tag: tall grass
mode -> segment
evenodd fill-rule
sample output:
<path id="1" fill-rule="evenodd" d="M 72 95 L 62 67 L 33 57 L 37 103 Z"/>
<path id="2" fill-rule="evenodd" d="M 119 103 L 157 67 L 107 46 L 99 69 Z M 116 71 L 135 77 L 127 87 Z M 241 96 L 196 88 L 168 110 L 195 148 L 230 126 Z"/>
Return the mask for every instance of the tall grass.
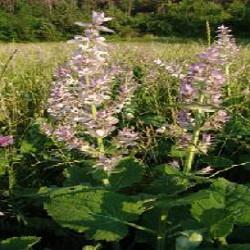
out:
<path id="1" fill-rule="evenodd" d="M 41 115 L 43 111 L 44 105 L 52 78 L 52 74 L 54 69 L 57 64 L 63 62 L 70 52 L 69 45 L 48 43 L 50 44 L 4 44 L 0 45 L 0 52 L 1 72 L 4 70 L 1 80 L 0 95 L 1 95 L 0 118 L 1 123 L 5 126 L 8 125 L 8 130 L 14 130 L 21 125 L 27 124 L 31 118 Z M 13 58 L 9 59 L 12 54 Z"/>
<path id="2" fill-rule="evenodd" d="M 51 43 L 19 44 L 0 44 L 0 72 L 4 71 L 0 81 L 0 98 L 1 102 L 0 109 L 0 121 L 2 125 L 1 130 L 7 129 L 9 133 L 14 133 L 17 128 L 24 129 L 32 119 L 43 115 L 48 93 L 53 77 L 53 72 L 57 65 L 64 62 L 72 52 L 72 46 L 65 43 Z M 206 45 L 200 42 L 195 42 L 177 43 L 167 42 L 117 42 L 111 44 L 113 57 L 118 63 L 123 64 L 132 69 L 141 84 L 140 90 L 137 94 L 137 106 L 141 108 L 141 116 L 144 113 L 156 113 L 164 115 L 168 114 L 172 106 L 176 105 L 176 99 L 175 92 L 176 88 L 179 83 L 164 70 L 159 70 L 153 61 L 158 58 L 168 62 L 177 64 L 182 63 L 186 64 L 194 59 L 194 55 L 200 52 Z M 247 90 L 249 85 L 250 77 L 249 63 L 250 59 L 250 46 L 244 45 L 237 64 L 231 72 L 236 72 L 231 77 L 232 96 L 235 101 L 241 95 L 247 95 Z M 234 108 L 242 108 L 243 103 L 234 103 Z M 7 65 L 6 64 L 15 50 L 17 50 Z"/>

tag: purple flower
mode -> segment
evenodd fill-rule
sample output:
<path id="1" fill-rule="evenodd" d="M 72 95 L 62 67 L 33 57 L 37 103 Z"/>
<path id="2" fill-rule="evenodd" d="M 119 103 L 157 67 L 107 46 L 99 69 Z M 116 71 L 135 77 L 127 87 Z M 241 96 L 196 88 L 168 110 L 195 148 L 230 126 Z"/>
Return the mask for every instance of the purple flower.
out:
<path id="1" fill-rule="evenodd" d="M 189 78 L 184 78 L 183 80 L 182 78 L 180 89 L 181 100 L 183 101 L 190 102 L 192 101 L 194 97 L 195 91 L 194 87 L 193 87 L 191 82 Z"/>
<path id="2" fill-rule="evenodd" d="M 206 51 L 198 55 L 199 58 L 203 60 L 207 63 L 214 64 L 218 64 L 222 63 L 220 55 L 220 51 L 219 50 L 217 47 L 212 47 L 210 48 Z"/>
<path id="3" fill-rule="evenodd" d="M 58 68 L 54 77 L 55 80 L 52 85 L 50 96 L 48 100 L 48 112 L 54 119 L 55 129 L 48 126 L 44 128 L 48 135 L 61 142 L 65 143 L 69 149 L 75 148 L 88 153 L 91 157 L 95 158 L 99 157 L 97 165 L 105 167 L 105 169 L 113 169 L 105 164 L 115 165 L 111 156 L 107 157 L 105 154 L 105 139 L 109 136 L 116 130 L 119 120 L 116 116 L 121 112 L 125 105 L 131 101 L 135 87 L 132 72 L 125 72 L 119 67 L 113 66 L 109 56 L 109 48 L 105 42 L 105 38 L 100 35 L 100 32 L 113 32 L 102 24 L 112 19 L 105 16 L 103 12 L 94 12 L 92 14 L 92 24 L 79 22 L 75 24 L 85 28 L 85 36 L 75 36 L 73 41 L 78 47 L 68 62 Z M 119 78 L 120 85 L 117 91 L 117 96 L 114 97 L 114 89 L 117 83 L 116 78 Z M 132 138 L 126 138 L 128 144 L 132 145 Z M 89 143 L 81 138 L 86 137 Z M 122 150 L 119 151 L 122 155 Z"/>
<path id="4" fill-rule="evenodd" d="M 178 147 L 185 149 L 186 148 L 189 146 L 192 140 L 192 135 L 188 133 L 184 133 L 177 138 L 177 143 Z"/>
<path id="5" fill-rule="evenodd" d="M 122 147 L 127 148 L 127 147 L 134 146 L 138 143 L 135 142 L 139 139 L 138 133 L 133 130 L 133 128 L 123 128 L 123 129 L 118 131 L 118 134 L 116 138 L 117 141 L 121 148 Z"/>
<path id="6" fill-rule="evenodd" d="M 206 121 L 203 127 L 207 130 L 216 130 L 221 129 L 224 125 L 230 118 L 226 111 L 222 110 L 220 110 L 217 112 L 212 116 L 210 118 L 208 121 Z"/>
<path id="7" fill-rule="evenodd" d="M 6 147 L 13 144 L 14 142 L 13 136 L 0 136 L 0 147 Z"/>
<path id="8" fill-rule="evenodd" d="M 203 75 L 206 70 L 207 66 L 206 64 L 201 62 L 202 63 L 197 63 L 191 64 L 190 68 L 189 69 L 190 74 L 193 75 Z"/>
<path id="9" fill-rule="evenodd" d="M 180 126 L 180 127 L 184 128 L 188 128 L 191 124 L 191 113 L 186 110 L 182 109 L 184 110 L 180 110 L 178 113 L 177 117 L 177 121 Z"/>
<path id="10" fill-rule="evenodd" d="M 186 147 L 195 142 L 195 147 L 199 146 L 202 152 L 206 153 L 211 143 L 211 135 L 207 134 L 203 134 L 194 140 L 191 140 L 194 130 L 198 130 L 200 135 L 201 130 L 220 130 L 229 118 L 221 105 L 223 97 L 223 88 L 226 82 L 225 69 L 226 64 L 228 64 L 238 50 L 234 40 L 230 33 L 231 31 L 225 26 L 218 27 L 218 40 L 209 48 L 204 52 L 198 55 L 199 61 L 190 65 L 187 73 L 185 77 L 180 78 L 180 101 L 183 107 L 177 114 L 177 123 L 183 131 L 176 136 L 179 146 Z"/>
<path id="11" fill-rule="evenodd" d="M 92 23 L 96 25 L 101 25 L 105 22 L 112 20 L 112 18 L 110 17 L 105 17 L 105 16 L 104 12 L 97 12 L 93 11 L 92 16 Z"/>
<path id="12" fill-rule="evenodd" d="M 199 150 L 205 154 L 206 154 L 209 148 L 212 144 L 212 138 L 211 134 L 203 133 L 202 136 L 201 140 L 198 146 Z"/>
<path id="13" fill-rule="evenodd" d="M 215 115 L 213 118 L 213 124 L 214 128 L 221 128 L 229 119 L 229 117 L 226 111 L 222 110 L 219 110 Z"/>
<path id="14" fill-rule="evenodd" d="M 118 164 L 122 158 L 121 155 L 120 155 L 113 157 L 107 157 L 103 155 L 104 156 L 100 156 L 97 160 L 95 167 L 102 168 L 104 171 L 109 172 L 113 171 L 114 169 Z"/>

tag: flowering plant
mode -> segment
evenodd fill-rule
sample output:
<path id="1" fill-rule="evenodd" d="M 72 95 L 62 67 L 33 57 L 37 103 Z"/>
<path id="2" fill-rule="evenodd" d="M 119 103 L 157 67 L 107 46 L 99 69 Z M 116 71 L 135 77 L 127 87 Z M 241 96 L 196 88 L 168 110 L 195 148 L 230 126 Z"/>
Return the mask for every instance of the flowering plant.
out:
<path id="1" fill-rule="evenodd" d="M 131 128 L 126 128 L 116 131 L 119 120 L 117 116 L 122 110 L 125 105 L 129 103 L 132 97 L 135 86 L 131 72 L 125 73 L 121 68 L 111 64 L 109 58 L 108 47 L 105 42 L 105 38 L 100 35 L 100 32 L 114 32 L 102 24 L 112 19 L 104 16 L 104 13 L 99 13 L 94 11 L 92 15 L 92 24 L 79 22 L 75 24 L 85 28 L 85 36 L 76 36 L 70 43 L 76 43 L 78 47 L 71 59 L 57 70 L 48 103 L 48 112 L 54 119 L 56 126 L 54 127 L 47 124 L 43 125 L 43 129 L 48 135 L 53 137 L 58 141 L 63 141 L 67 145 L 69 149 L 77 149 L 87 154 L 96 159 L 96 167 L 102 167 L 105 171 L 110 172 L 118 163 L 129 147 L 135 146 L 139 135 Z M 116 145 L 118 152 L 113 156 L 106 153 L 105 146 L 105 139 L 116 134 L 118 135 L 112 138 Z"/>
<path id="2" fill-rule="evenodd" d="M 214 132 L 222 128 L 223 126 L 229 119 L 228 113 L 222 105 L 225 94 L 225 87 L 228 82 L 228 72 L 227 68 L 235 55 L 238 51 L 235 41 L 230 33 L 231 31 L 223 25 L 218 28 L 218 40 L 210 47 L 205 51 L 198 55 L 198 61 L 192 64 L 188 67 L 188 71 L 187 75 L 178 73 L 177 76 L 180 77 L 179 102 L 179 110 L 177 113 L 177 124 L 169 125 L 170 133 L 176 139 L 178 147 L 186 151 L 186 160 L 184 164 L 184 172 L 188 172 L 191 170 L 195 155 L 195 154 L 200 153 L 206 154 L 209 148 L 212 144 L 213 132 Z M 159 60 L 155 60 L 156 64 L 163 66 L 168 70 L 170 69 Z M 169 72 L 174 76 L 174 72 Z"/>
<path id="3" fill-rule="evenodd" d="M 14 142 L 13 136 L 0 136 L 0 147 L 6 147 L 13 144 Z"/>

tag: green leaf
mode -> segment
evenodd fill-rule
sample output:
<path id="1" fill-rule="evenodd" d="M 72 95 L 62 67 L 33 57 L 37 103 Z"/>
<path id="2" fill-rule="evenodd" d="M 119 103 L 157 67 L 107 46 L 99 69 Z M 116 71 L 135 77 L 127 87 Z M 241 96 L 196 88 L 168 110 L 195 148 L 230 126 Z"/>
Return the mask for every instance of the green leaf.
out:
<path id="1" fill-rule="evenodd" d="M 223 157 L 215 156 L 209 156 L 202 159 L 202 162 L 206 163 L 210 165 L 211 165 L 211 167 L 218 169 L 223 169 L 229 167 L 230 167 L 235 163 L 229 159 Z"/>
<path id="2" fill-rule="evenodd" d="M 124 195 L 101 189 L 81 186 L 77 186 L 76 188 L 70 188 L 61 190 L 59 189 L 51 192 L 49 202 L 45 203 L 45 208 L 50 216 L 52 216 L 54 220 L 62 226 L 72 229 L 78 232 L 86 232 L 89 238 L 97 240 L 115 241 L 124 238 L 128 231 L 128 226 L 129 222 L 137 220 L 138 216 L 144 212 L 143 203 L 142 201 L 137 201 L 133 198 Z"/>
<path id="3" fill-rule="evenodd" d="M 34 147 L 33 144 L 32 144 L 25 140 L 23 140 L 21 144 L 21 145 L 20 149 L 21 153 L 35 153 L 37 150 L 38 149 Z"/>
<path id="4" fill-rule="evenodd" d="M 25 236 L 23 237 L 15 237 L 9 238 L 0 242 L 0 249 L 3 250 L 25 250 L 32 249 L 32 246 L 36 244 L 40 239 L 39 237 L 31 236 Z"/>
<path id="5" fill-rule="evenodd" d="M 164 175 L 155 179 L 146 189 L 146 191 L 152 194 L 160 194 L 162 193 L 171 195 L 173 193 L 187 190 L 191 183 L 188 179 L 183 176 L 173 176 L 175 175 L 165 176 Z"/>
<path id="6" fill-rule="evenodd" d="M 90 175 L 86 172 L 88 171 L 85 167 L 75 166 L 71 166 L 73 167 L 66 168 L 63 173 L 66 178 L 66 179 L 64 182 L 64 186 L 73 186 L 85 183 L 91 183 L 92 179 Z"/>
<path id="7" fill-rule="evenodd" d="M 173 146 L 172 145 L 171 150 L 169 154 L 170 157 L 183 158 L 186 156 L 186 151 L 178 148 L 179 147 Z"/>
<path id="8" fill-rule="evenodd" d="M 202 193 L 207 192 L 211 195 L 206 199 L 194 201 L 192 204 L 191 212 L 194 217 L 209 228 L 212 237 L 216 238 L 221 237 L 225 237 L 231 233 L 234 224 L 245 225 L 250 225 L 250 189 L 245 186 L 232 183 L 222 178 L 214 181 L 209 190 L 205 191 L 201 191 Z"/>
<path id="9" fill-rule="evenodd" d="M 166 165 L 168 164 L 164 165 L 164 172 L 168 175 L 174 175 L 181 176 L 182 174 L 182 173 L 179 169 L 174 167 L 170 165 Z"/>
<path id="10" fill-rule="evenodd" d="M 211 235 L 215 238 L 223 237 L 227 237 L 233 230 L 233 226 L 232 222 L 229 221 L 228 218 L 224 220 L 217 220 L 219 221 L 210 226 L 210 231 Z"/>
<path id="11" fill-rule="evenodd" d="M 140 116 L 141 122 L 142 120 L 144 124 L 148 125 L 152 125 L 158 127 L 162 126 L 162 123 L 163 125 L 166 121 L 166 118 L 164 116 L 156 115 L 142 115 Z"/>
<path id="12" fill-rule="evenodd" d="M 246 186 L 232 183 L 222 178 L 214 180 L 211 186 L 207 189 L 178 198 L 174 196 L 173 198 L 163 198 L 156 204 L 160 207 L 165 208 L 172 208 L 178 206 L 185 206 L 190 205 L 191 209 L 190 211 L 193 218 L 197 220 L 210 234 L 212 238 L 227 237 L 232 231 L 234 224 L 241 225 L 250 225 L 250 188 Z"/>
<path id="13" fill-rule="evenodd" d="M 162 210 L 160 209 L 154 208 L 144 213 L 143 214 L 140 218 L 140 225 L 144 225 L 143 226 L 152 230 L 156 232 L 159 230 L 159 223 L 162 212 Z M 136 242 L 141 243 L 146 243 L 151 245 L 152 247 L 156 245 L 158 243 L 156 242 L 157 238 L 156 235 L 154 235 L 145 231 L 139 230 L 137 231 L 136 232 Z"/>
<path id="14" fill-rule="evenodd" d="M 128 157 L 121 160 L 121 161 L 116 168 L 116 172 L 115 172 L 110 176 L 109 181 L 113 188 L 118 189 L 131 186 L 136 183 L 137 183 L 142 179 L 143 171 L 143 167 L 139 162 L 134 159 L 130 157 Z"/>

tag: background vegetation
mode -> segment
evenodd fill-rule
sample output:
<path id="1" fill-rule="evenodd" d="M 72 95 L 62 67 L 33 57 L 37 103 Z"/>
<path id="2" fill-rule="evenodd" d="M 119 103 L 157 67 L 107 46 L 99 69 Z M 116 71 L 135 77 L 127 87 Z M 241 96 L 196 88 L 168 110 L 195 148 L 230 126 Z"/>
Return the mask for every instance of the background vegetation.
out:
<path id="1" fill-rule="evenodd" d="M 116 30 L 116 34 L 123 37 L 140 36 L 147 34 L 151 34 L 157 36 L 185 36 L 194 37 L 201 36 L 205 37 L 205 22 L 208 20 L 213 28 L 223 23 L 233 28 L 235 34 L 239 36 L 246 37 L 250 35 L 249 27 L 250 25 L 250 2 L 247 0 L 198 0 L 194 1 L 190 0 L 125 0 L 121 1 L 109 0 L 0 0 L 0 40 L 7 41 L 43 41 L 66 40 L 76 33 L 75 21 L 83 20 L 87 20 L 92 10 L 105 10 L 106 13 L 115 18 L 111 24 L 112 28 Z"/>

